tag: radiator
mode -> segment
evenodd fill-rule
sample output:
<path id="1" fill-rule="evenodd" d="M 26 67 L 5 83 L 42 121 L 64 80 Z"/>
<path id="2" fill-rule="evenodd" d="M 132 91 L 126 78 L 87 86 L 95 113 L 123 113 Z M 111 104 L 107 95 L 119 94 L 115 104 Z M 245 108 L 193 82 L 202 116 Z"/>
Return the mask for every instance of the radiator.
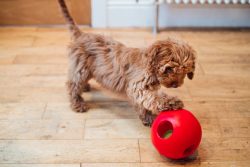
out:
<path id="1" fill-rule="evenodd" d="M 173 4 L 208 4 L 250 4 L 250 0 L 107 0 L 107 3 L 110 5 L 137 5 L 151 5 L 155 3 L 156 2 L 158 2 L 158 4 L 164 4 L 162 3 Z"/>
<path id="2" fill-rule="evenodd" d="M 158 28 L 175 27 L 236 27 L 250 27 L 250 0 L 157 0 L 92 0 L 93 7 L 92 14 L 92 23 L 93 27 L 153 27 L 154 32 L 156 32 Z"/>
<path id="3" fill-rule="evenodd" d="M 166 3 L 171 4 L 173 3 L 178 4 L 182 3 L 185 4 L 250 4 L 250 0 L 160 0 L 158 1 L 161 5 L 161 3 Z"/>

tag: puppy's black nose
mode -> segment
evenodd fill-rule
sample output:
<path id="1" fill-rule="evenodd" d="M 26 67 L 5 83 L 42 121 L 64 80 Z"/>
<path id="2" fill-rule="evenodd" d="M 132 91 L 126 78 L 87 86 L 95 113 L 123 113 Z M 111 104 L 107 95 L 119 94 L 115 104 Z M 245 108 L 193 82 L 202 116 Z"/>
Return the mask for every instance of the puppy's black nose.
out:
<path id="1" fill-rule="evenodd" d="M 172 88 L 177 88 L 178 87 L 178 83 L 176 82 L 172 82 L 171 85 Z"/>

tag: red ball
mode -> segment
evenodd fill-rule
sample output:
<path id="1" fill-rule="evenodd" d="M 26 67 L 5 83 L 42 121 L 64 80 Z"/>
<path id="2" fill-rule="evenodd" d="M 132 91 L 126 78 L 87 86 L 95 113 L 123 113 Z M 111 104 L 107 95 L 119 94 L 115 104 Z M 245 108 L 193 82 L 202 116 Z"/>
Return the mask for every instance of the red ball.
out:
<path id="1" fill-rule="evenodd" d="M 161 155 L 173 159 L 179 159 L 187 157 L 194 153 L 199 145 L 201 140 L 202 132 L 200 124 L 197 120 L 192 113 L 186 110 L 182 109 L 183 110 L 168 111 L 164 111 L 160 113 L 154 121 L 152 127 L 151 132 L 151 136 L 152 142 Z"/>

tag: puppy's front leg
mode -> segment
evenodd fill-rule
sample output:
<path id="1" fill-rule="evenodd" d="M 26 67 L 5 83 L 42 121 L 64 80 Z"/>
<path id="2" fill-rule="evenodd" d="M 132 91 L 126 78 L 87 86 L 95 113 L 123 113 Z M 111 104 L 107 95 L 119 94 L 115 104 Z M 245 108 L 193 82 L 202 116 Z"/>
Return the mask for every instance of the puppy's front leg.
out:
<path id="1" fill-rule="evenodd" d="M 142 89 L 134 89 L 130 91 L 128 91 L 128 97 L 137 105 L 139 105 L 150 111 L 151 111 L 152 114 L 157 115 L 162 111 L 165 110 L 174 110 L 183 108 L 183 102 L 176 97 L 169 96 L 165 94 L 157 92 L 158 91 L 153 91 Z"/>

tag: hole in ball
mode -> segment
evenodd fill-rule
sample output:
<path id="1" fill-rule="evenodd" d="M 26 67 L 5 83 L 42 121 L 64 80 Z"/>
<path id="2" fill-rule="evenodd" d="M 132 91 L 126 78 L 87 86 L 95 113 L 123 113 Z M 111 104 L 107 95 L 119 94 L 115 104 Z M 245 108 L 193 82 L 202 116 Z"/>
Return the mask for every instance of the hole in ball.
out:
<path id="1" fill-rule="evenodd" d="M 160 137 L 164 139 L 166 139 L 170 138 L 173 133 L 173 128 L 172 124 L 168 121 L 163 121 L 165 122 L 161 122 L 158 127 L 157 132 Z"/>
<path id="2" fill-rule="evenodd" d="M 192 151 L 193 153 L 193 150 L 194 146 L 192 144 L 191 146 L 185 149 L 183 153 L 185 155 L 187 155 L 191 153 Z"/>

